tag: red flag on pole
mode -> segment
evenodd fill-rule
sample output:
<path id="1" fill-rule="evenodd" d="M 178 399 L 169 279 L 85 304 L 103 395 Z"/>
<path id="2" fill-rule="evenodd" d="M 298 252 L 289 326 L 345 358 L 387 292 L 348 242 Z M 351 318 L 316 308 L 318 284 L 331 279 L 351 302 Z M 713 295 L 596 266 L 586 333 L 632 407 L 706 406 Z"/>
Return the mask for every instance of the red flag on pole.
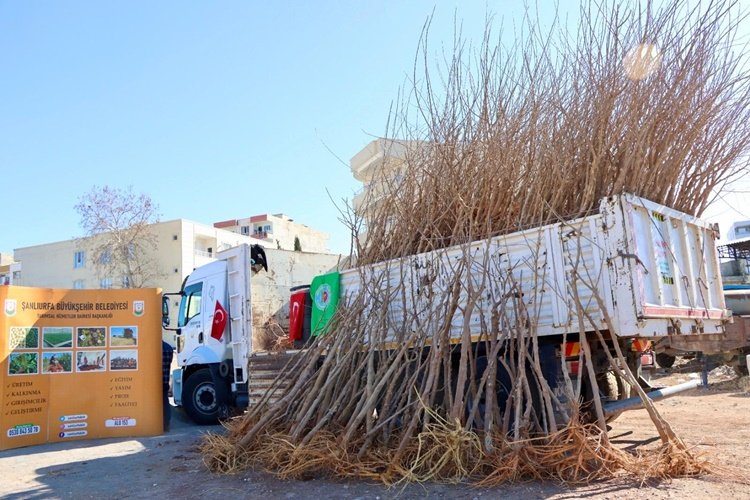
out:
<path id="1" fill-rule="evenodd" d="M 217 340 L 221 340 L 227 321 L 227 312 L 217 299 L 216 302 L 211 333 L 211 337 Z"/>

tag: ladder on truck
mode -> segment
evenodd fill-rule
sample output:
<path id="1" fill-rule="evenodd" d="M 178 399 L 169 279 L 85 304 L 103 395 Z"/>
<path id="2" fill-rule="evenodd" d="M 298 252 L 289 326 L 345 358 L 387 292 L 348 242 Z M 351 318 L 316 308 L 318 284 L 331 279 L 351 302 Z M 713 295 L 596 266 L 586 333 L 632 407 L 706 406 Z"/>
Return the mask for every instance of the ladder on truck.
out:
<path id="1" fill-rule="evenodd" d="M 249 248 L 245 243 L 226 252 L 227 275 L 228 312 L 230 324 L 230 344 L 232 355 L 234 375 L 233 380 L 235 384 L 245 384 L 248 379 L 248 357 L 251 350 L 252 335 L 249 326 L 252 320 L 250 303 Z"/>

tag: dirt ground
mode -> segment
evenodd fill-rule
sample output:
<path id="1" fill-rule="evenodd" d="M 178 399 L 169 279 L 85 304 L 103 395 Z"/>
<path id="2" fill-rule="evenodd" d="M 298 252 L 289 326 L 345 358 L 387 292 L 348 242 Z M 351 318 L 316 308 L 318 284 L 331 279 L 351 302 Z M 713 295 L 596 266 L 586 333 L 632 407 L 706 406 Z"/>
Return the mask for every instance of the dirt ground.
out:
<path id="1" fill-rule="evenodd" d="M 568 499 L 579 498 L 606 499 L 635 498 L 639 499 L 710 498 L 750 499 L 750 485 L 713 477 L 683 479 L 642 485 L 622 479 L 573 488 L 546 482 L 533 482 L 492 489 L 479 489 L 464 485 L 428 484 L 389 489 L 381 485 L 349 480 L 315 479 L 304 481 L 282 481 L 267 473 L 254 471 L 228 476 L 213 475 L 206 470 L 195 447 L 202 433 L 208 431 L 221 431 L 220 427 L 199 427 L 190 423 L 180 409 L 175 412 L 171 431 L 163 436 L 132 439 L 113 439 L 59 443 L 0 452 L 0 497 L 13 499 L 46 498 L 220 498 L 356 498 L 360 499 L 411 498 L 449 498 Z M 684 440 L 698 451 L 709 453 L 714 463 L 750 470 L 750 380 L 736 378 L 730 368 L 720 367 L 710 373 L 711 388 L 691 390 L 656 404 L 662 414 Z M 625 413 L 614 422 L 610 435 L 615 443 L 625 448 L 655 446 L 659 441 L 644 409 Z M 690 362 L 684 362 L 670 373 L 657 373 L 652 381 L 659 385 L 669 385 L 697 377 Z"/>

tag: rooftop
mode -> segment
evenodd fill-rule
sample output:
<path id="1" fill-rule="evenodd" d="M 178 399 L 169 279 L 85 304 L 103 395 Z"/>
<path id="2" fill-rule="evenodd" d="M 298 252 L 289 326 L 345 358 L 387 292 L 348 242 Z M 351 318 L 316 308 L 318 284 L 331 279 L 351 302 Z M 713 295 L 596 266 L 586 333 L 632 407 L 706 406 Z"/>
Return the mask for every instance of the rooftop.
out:
<path id="1" fill-rule="evenodd" d="M 750 237 L 740 239 L 731 241 L 728 244 L 717 246 L 718 252 L 720 258 L 733 259 L 742 259 L 750 261 Z"/>

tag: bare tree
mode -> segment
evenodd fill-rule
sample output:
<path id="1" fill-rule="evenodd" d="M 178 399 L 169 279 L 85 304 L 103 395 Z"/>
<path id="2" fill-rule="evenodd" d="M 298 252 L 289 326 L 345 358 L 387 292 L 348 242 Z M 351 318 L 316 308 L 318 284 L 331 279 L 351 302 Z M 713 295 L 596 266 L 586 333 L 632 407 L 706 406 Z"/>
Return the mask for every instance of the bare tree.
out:
<path id="1" fill-rule="evenodd" d="M 582 257 L 583 229 L 573 229 L 566 244 L 566 282 L 560 283 L 548 275 L 541 237 L 525 232 L 523 258 L 512 262 L 502 245 L 494 247 L 489 237 L 564 220 L 568 222 L 596 210 L 600 199 L 622 193 L 632 193 L 692 215 L 700 215 L 717 189 L 747 172 L 750 147 L 750 75 L 738 25 L 744 15 L 737 0 L 718 0 L 698 5 L 688 0 L 675 0 L 658 7 L 651 1 L 583 0 L 577 30 L 570 30 L 558 17 L 552 29 L 543 29 L 530 8 L 511 47 L 495 43 L 489 25 L 477 50 L 457 33 L 436 74 L 427 42 L 428 22 L 417 54 L 413 77 L 392 110 L 386 134 L 407 146 L 401 156 L 408 167 L 396 175 L 384 154 L 372 184 L 366 219 L 349 207 L 351 233 L 366 227 L 366 240 L 356 241 L 360 289 L 341 303 L 328 331 L 297 352 L 263 397 L 229 427 L 230 444 L 207 440 L 208 461 L 215 470 L 230 470 L 243 461 L 292 478 L 328 469 L 333 475 L 381 479 L 385 482 L 483 478 L 483 487 L 522 478 L 588 482 L 623 470 L 663 478 L 700 473 L 708 468 L 693 456 L 647 399 L 617 339 L 629 333 L 616 331 L 594 279 L 601 270 L 587 267 Z M 659 455 L 627 455 L 609 443 L 599 396 L 601 375 L 594 365 L 593 348 L 606 355 L 613 372 L 624 384 L 616 397 L 635 391 L 641 398 L 663 442 Z M 537 326 L 542 292 L 575 289 L 569 301 L 570 332 L 581 340 L 581 374 L 575 383 L 562 362 L 564 389 L 555 393 L 544 378 Z M 590 390 L 596 424 L 580 419 L 584 382 Z M 579 285 L 600 307 L 606 328 L 590 318 L 588 301 L 578 295 Z"/>
<path id="2" fill-rule="evenodd" d="M 134 193 L 131 185 L 125 189 L 107 186 L 94 186 L 91 190 L 80 197 L 74 208 L 81 217 L 80 224 L 85 234 L 78 242 L 79 247 L 88 251 L 91 257 L 91 261 L 99 277 L 112 279 L 112 286 L 126 288 L 137 288 L 147 286 L 160 276 L 154 257 L 157 242 L 156 235 L 151 226 L 159 221 L 158 207 L 147 194 Z"/>

